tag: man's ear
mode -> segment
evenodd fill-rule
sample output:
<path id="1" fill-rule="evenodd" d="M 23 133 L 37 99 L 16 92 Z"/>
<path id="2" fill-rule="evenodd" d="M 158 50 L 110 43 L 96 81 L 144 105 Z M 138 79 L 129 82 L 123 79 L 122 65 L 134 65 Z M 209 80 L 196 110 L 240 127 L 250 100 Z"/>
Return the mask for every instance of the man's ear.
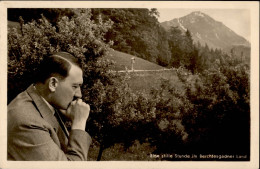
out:
<path id="1" fill-rule="evenodd" d="M 51 77 L 49 80 L 49 85 L 48 83 L 49 87 L 49 88 L 51 92 L 55 92 L 58 85 L 59 80 L 55 77 Z"/>

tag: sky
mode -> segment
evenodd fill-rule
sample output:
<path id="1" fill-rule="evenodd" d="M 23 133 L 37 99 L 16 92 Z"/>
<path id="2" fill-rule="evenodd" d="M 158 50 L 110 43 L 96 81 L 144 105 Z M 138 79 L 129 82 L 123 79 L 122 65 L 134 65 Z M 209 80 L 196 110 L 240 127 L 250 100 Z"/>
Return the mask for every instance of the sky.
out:
<path id="1" fill-rule="evenodd" d="M 208 15 L 217 21 L 221 22 L 232 30 L 239 35 L 245 38 L 250 42 L 251 41 L 250 34 L 250 10 L 246 9 L 194 9 L 188 8 L 190 9 L 170 8 L 157 8 L 160 14 L 160 17 L 158 18 L 159 22 L 162 22 L 167 21 L 187 15 L 194 11 L 200 11 Z"/>

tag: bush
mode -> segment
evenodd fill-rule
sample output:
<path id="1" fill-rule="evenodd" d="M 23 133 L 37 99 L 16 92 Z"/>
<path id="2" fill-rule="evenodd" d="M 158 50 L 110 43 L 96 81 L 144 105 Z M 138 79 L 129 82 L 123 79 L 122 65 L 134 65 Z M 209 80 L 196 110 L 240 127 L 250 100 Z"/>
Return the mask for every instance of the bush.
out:
<path id="1" fill-rule="evenodd" d="M 176 71 L 179 78 L 183 84 L 181 88 L 176 86 L 166 79 L 161 79 L 161 86 L 152 90 L 145 105 L 153 110 L 154 116 L 143 126 L 150 127 L 143 131 L 151 145 L 156 147 L 155 154 L 166 153 L 187 153 L 238 154 L 247 154 L 249 159 L 250 147 L 250 117 L 249 94 L 249 68 L 246 64 L 240 63 L 235 64 L 232 60 L 228 60 L 223 65 L 216 65 L 200 74 L 193 74 L 186 69 L 181 67 Z"/>
<path id="2" fill-rule="evenodd" d="M 100 68 L 94 75 L 87 76 L 92 73 L 97 62 L 96 60 L 102 56 L 104 56 L 109 46 L 103 42 L 103 35 L 110 27 L 112 23 L 109 22 L 103 23 L 101 19 L 97 25 L 90 20 L 90 15 L 89 10 L 85 9 L 86 10 L 81 10 L 75 11 L 74 17 L 70 19 L 67 17 L 62 17 L 57 23 L 56 27 L 52 26 L 44 16 L 39 20 L 30 22 L 26 24 L 22 24 L 22 19 L 20 31 L 16 28 L 8 29 L 8 98 L 9 101 L 13 99 L 17 94 L 25 89 L 28 85 L 32 83 L 39 64 L 43 58 L 53 53 L 60 51 L 66 51 L 71 53 L 82 60 L 82 61 L 86 75 L 84 78 L 94 82 L 95 74 L 101 74 Z"/>
<path id="3" fill-rule="evenodd" d="M 227 62 L 221 66 L 220 65 L 205 71 L 201 74 L 193 75 L 186 78 L 185 87 L 186 95 L 193 107 L 192 111 L 184 114 L 182 119 L 187 133 L 189 133 L 188 142 L 191 147 L 189 147 L 189 151 L 196 151 L 208 153 L 212 153 L 249 154 L 250 144 L 250 117 L 249 94 L 249 68 L 244 64 L 230 65 L 228 59 Z M 184 77 L 182 73 L 178 74 L 182 78 Z"/>

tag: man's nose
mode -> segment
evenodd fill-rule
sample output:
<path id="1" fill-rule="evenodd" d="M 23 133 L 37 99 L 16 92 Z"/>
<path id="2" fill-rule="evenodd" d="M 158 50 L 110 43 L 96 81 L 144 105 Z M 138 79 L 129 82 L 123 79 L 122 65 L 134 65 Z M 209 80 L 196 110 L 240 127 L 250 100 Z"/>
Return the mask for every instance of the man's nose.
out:
<path id="1" fill-rule="evenodd" d="M 73 97 L 77 98 L 81 98 L 82 96 L 81 89 L 79 87 L 77 91 L 76 89 L 75 96 Z"/>

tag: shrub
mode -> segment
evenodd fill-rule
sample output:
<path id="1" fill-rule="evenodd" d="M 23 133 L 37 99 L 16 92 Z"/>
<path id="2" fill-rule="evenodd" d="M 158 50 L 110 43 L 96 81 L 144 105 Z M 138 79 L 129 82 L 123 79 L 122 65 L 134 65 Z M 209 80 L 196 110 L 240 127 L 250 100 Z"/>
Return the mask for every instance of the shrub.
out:
<path id="1" fill-rule="evenodd" d="M 110 22 L 103 23 L 102 20 L 97 24 L 90 20 L 90 15 L 89 10 L 85 9 L 75 11 L 74 16 L 70 19 L 66 16 L 61 18 L 55 27 L 51 25 L 47 19 L 43 16 L 39 20 L 30 22 L 26 24 L 21 24 L 20 32 L 17 28 L 8 29 L 8 101 L 12 100 L 18 93 L 24 90 L 27 86 L 33 82 L 36 71 L 37 73 L 37 68 L 42 59 L 47 56 L 58 51 L 66 51 L 71 53 L 82 60 L 85 73 L 84 81 L 87 79 L 93 82 L 96 74 L 100 74 L 103 72 L 99 69 L 97 72 L 93 67 L 97 64 L 97 59 L 104 56 L 109 46 L 103 42 L 103 35 L 110 27 L 112 23 Z M 93 71 L 96 71 L 96 73 L 92 75 Z"/>
<path id="2" fill-rule="evenodd" d="M 197 152 L 196 151 L 208 153 L 240 153 L 249 155 L 250 144 L 250 117 L 249 94 L 249 70 L 247 65 L 242 63 L 234 65 L 230 65 L 228 60 L 221 66 L 213 66 L 213 68 L 205 71 L 201 74 L 193 75 L 186 78 L 185 85 L 185 89 L 186 95 L 193 107 L 192 112 L 185 113 L 182 120 L 186 130 L 189 135 L 188 141 L 191 146 L 189 150 Z M 179 73 L 179 76 L 184 76 Z"/>

